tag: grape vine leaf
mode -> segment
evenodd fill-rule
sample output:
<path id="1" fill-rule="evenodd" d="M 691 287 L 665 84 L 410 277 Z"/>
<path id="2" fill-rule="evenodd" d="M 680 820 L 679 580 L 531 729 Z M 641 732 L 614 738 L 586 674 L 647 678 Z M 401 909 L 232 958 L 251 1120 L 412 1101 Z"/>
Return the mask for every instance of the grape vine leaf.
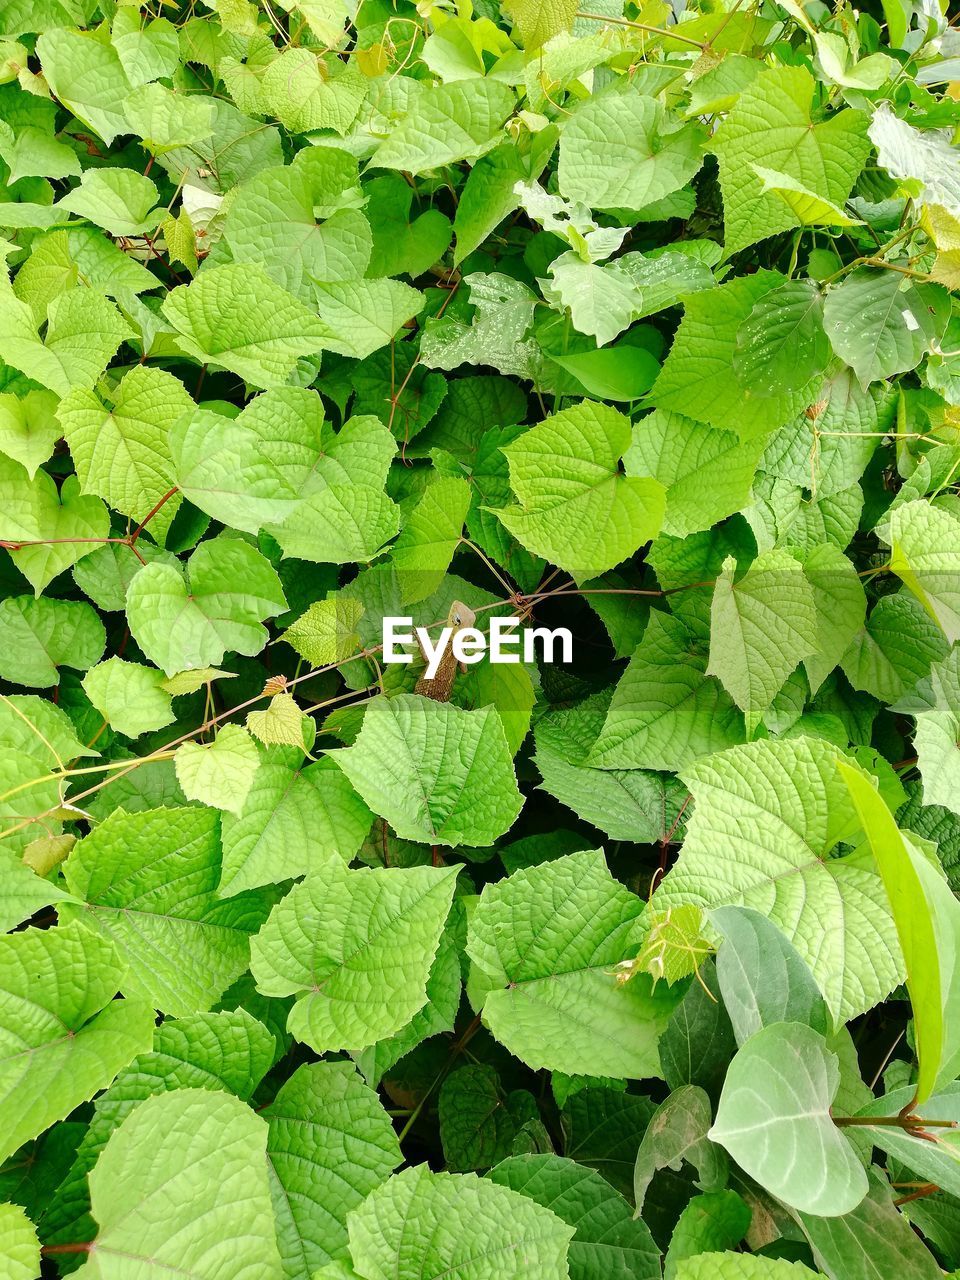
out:
<path id="1" fill-rule="evenodd" d="M 957 566 L 960 561 L 960 521 L 950 512 L 920 498 L 897 507 L 890 515 L 889 536 L 891 548 L 891 567 L 915 595 L 930 616 L 942 630 L 951 644 L 960 639 L 960 593 L 958 589 Z"/>
<path id="2" fill-rule="evenodd" d="M 110 1137 L 144 1099 L 161 1093 L 186 1088 L 229 1092 L 247 1101 L 274 1061 L 275 1043 L 269 1029 L 242 1009 L 165 1019 L 155 1030 L 152 1048 L 123 1068 L 109 1087 L 95 1100 L 92 1118 L 82 1137 L 71 1167 L 43 1212 L 44 1240 L 54 1244 L 93 1240 L 98 1229 L 90 1214 L 88 1177 Z"/>
<path id="3" fill-rule="evenodd" d="M 469 1063 L 452 1072 L 442 1084 L 438 1100 L 438 1117 L 441 1142 L 449 1172 L 484 1171 L 509 1156 L 525 1123 L 538 1121 L 539 1115 L 535 1100 L 528 1091 L 519 1089 L 508 1092 L 502 1088 L 497 1072 L 492 1066 Z"/>
<path id="4" fill-rule="evenodd" d="M 129 85 L 117 52 L 110 43 L 99 39 L 94 32 L 75 30 L 63 25 L 62 21 L 51 23 L 52 30 L 43 30 L 37 41 L 37 55 L 52 92 L 79 119 L 96 132 L 109 147 L 116 136 L 127 131 L 124 108 Z"/>
<path id="5" fill-rule="evenodd" d="M 271 904 L 251 895 L 220 904 L 214 896 L 220 872 L 219 813 L 204 807 L 163 808 L 128 814 L 120 808 L 75 845 L 63 868 L 67 886 L 85 905 L 61 907 L 63 919 L 74 919 L 114 942 L 130 968 L 118 985 L 123 992 L 149 999 L 157 1008 L 174 1015 L 209 1010 L 232 982 L 243 973 L 249 962 L 249 934 L 258 928 Z"/>
<path id="6" fill-rule="evenodd" d="M 237 813 L 225 812 L 222 819 L 222 871 L 218 892 L 224 898 L 273 882 L 319 871 L 331 853 L 349 860 L 358 852 L 374 816 L 330 758 L 304 765 L 301 752 L 270 747 L 261 751 L 261 760 L 242 808 Z"/>
<path id="7" fill-rule="evenodd" d="M 524 49 L 531 51 L 539 48 L 555 35 L 571 28 L 576 12 L 575 0 L 514 0 L 510 10 L 519 31 Z"/>
<path id="8" fill-rule="evenodd" d="M 50 391 L 34 389 L 19 397 L 9 393 L 0 394 L 0 452 L 22 464 L 32 479 L 40 465 L 48 459 L 63 431 L 55 413 L 59 399 Z"/>
<path id="9" fill-rule="evenodd" d="M 319 1053 L 332 1049 L 360 1050 L 402 1029 L 427 1001 L 426 984 L 452 900 L 458 868 L 417 867 L 386 870 L 348 870 L 339 856 L 331 855 L 324 867 L 297 886 L 274 910 L 252 944 L 251 968 L 260 991 L 270 996 L 298 996 L 288 1018 L 288 1030 Z"/>
<path id="10" fill-rule="evenodd" d="M 34 1280 L 40 1273 L 40 1246 L 35 1228 L 22 1206 L 6 1203 L 0 1206 L 0 1254 L 7 1272 L 7 1280 Z"/>
<path id="11" fill-rule="evenodd" d="M 156 561 L 145 566 L 132 580 L 127 590 L 127 615 L 131 631 L 145 654 L 169 676 L 181 671 L 217 665 L 229 650 L 251 655 L 260 652 L 268 636 L 262 621 L 283 611 L 287 604 L 276 571 L 256 549 L 240 539 L 222 535 L 215 540 L 202 543 L 192 555 L 185 574 L 174 566 Z"/>
<path id="12" fill-rule="evenodd" d="M 276 283 L 258 263 L 229 264 L 204 271 L 190 284 L 172 289 L 163 305 L 164 314 L 173 326 L 182 349 L 202 363 L 213 362 L 260 388 L 281 387 L 291 374 L 298 358 L 320 352 L 331 333 L 327 326 L 299 300 Z"/>
<path id="13" fill-rule="evenodd" d="M 149 178 L 130 169 L 87 169 L 82 175 L 79 184 L 59 200 L 57 207 L 65 209 L 101 227 L 113 236 L 122 237 L 139 236 L 154 230 L 162 215 L 162 210 L 156 209 L 159 193 L 154 183 Z"/>
<path id="14" fill-rule="evenodd" d="M 892 916 L 879 874 L 855 855 L 831 856 L 841 841 L 851 841 L 860 823 L 836 767 L 844 755 L 828 742 L 803 736 L 789 739 L 770 739 L 732 748 L 687 767 L 683 776 L 693 796 L 693 810 L 680 856 L 652 899 L 660 910 L 689 901 L 706 909 L 728 905 L 752 906 L 778 925 L 809 967 L 834 1017 L 845 1019 L 872 1007 L 892 990 L 902 978 L 903 962 Z"/>
<path id="15" fill-rule="evenodd" d="M 474 78 L 426 88 L 417 96 L 415 109 L 409 112 L 375 150 L 370 161 L 371 167 L 402 170 L 413 175 L 436 169 L 462 159 L 477 159 L 497 143 L 505 120 L 515 107 L 515 98 L 507 86 L 489 78 Z"/>
<path id="16" fill-rule="evenodd" d="M 371 1194 L 348 1218 L 350 1251 L 355 1265 L 368 1280 L 386 1280 L 389 1276 L 411 1272 L 428 1280 L 522 1280 L 534 1273 L 540 1280 L 568 1280 L 567 1250 L 575 1230 L 550 1210 L 509 1188 L 471 1174 L 434 1173 L 424 1164 L 405 1169 Z M 415 1225 L 407 1227 L 415 1208 Z"/>
<path id="17" fill-rule="evenodd" d="M 203 804 L 241 814 L 259 768 L 260 758 L 256 743 L 247 730 L 237 725 L 227 724 L 221 727 L 210 744 L 184 742 L 177 748 L 174 758 L 177 776 L 186 797 Z"/>
<path id="18" fill-rule="evenodd" d="M 376 698 L 369 704 L 355 745 L 329 754 L 370 808 L 388 820 L 399 837 L 433 844 L 485 846 L 510 828 L 523 804 L 501 721 L 491 705 L 471 712 L 418 695 L 403 694 L 392 698 Z"/>
<path id="19" fill-rule="evenodd" d="M 805 67 L 766 68 L 745 88 L 710 144 L 720 162 L 720 180 L 724 203 L 725 247 L 728 256 L 752 244 L 796 225 L 798 219 L 785 200 L 766 191 L 752 167 L 755 163 L 790 176 L 836 205 L 843 205 L 870 152 L 866 117 L 855 109 L 844 109 L 815 124 L 811 116 L 817 83 Z"/>
<path id="20" fill-rule="evenodd" d="M 269 1127 L 267 1152 L 270 1186 L 277 1223 L 277 1239 L 286 1277 L 308 1280 L 316 1267 L 345 1254 L 347 1245 L 347 1215 L 403 1161 L 393 1126 L 376 1093 L 363 1082 L 352 1065 L 344 1060 L 304 1064 L 287 1080 L 269 1105 L 260 1112 Z"/>
<path id="21" fill-rule="evenodd" d="M 702 132 L 698 123 L 677 124 L 656 99 L 626 86 L 618 85 L 581 103 L 562 130 L 558 174 L 560 191 L 567 198 L 597 209 L 640 211 L 679 190 L 694 177 L 702 163 Z"/>
<path id="22" fill-rule="evenodd" d="M 81 495 L 79 482 L 76 476 L 67 477 L 58 491 L 55 480 L 42 469 L 29 481 L 21 465 L 9 459 L 0 458 L 0 499 L 2 506 L 0 517 L 0 537 L 14 544 L 10 552 L 13 561 L 34 588 L 37 597 L 56 576 L 76 563 L 109 534 L 109 513 L 98 497 Z"/>
<path id="23" fill-rule="evenodd" d="M 673 1280 L 806 1280 L 803 1274 L 808 1268 L 802 1263 L 777 1259 L 766 1256 L 727 1252 L 705 1252 L 693 1257 L 681 1260 L 673 1274 Z"/>
<path id="24" fill-rule="evenodd" d="M 182 383 L 169 372 L 138 364 L 118 384 L 109 410 L 92 390 L 80 388 L 63 397 L 57 412 L 85 493 L 93 493 L 133 520 L 142 521 L 175 484 L 168 441 L 169 426 L 189 410 L 193 404 Z M 169 520 L 177 506 L 173 502 L 163 518 Z"/>
<path id="25" fill-rule="evenodd" d="M 660 1280 L 659 1251 L 646 1225 L 633 1217 L 629 1204 L 600 1174 L 569 1159 L 551 1154 L 531 1154 L 508 1157 L 486 1175 L 492 1181 L 522 1194 L 547 1208 L 576 1230 L 568 1250 L 570 1280 L 596 1280 L 622 1271 L 634 1280 Z"/>
<path id="26" fill-rule="evenodd" d="M 228 1271 L 238 1280 L 280 1280 L 283 1274 L 275 1238 L 266 1163 L 267 1125 L 243 1103 L 229 1094 L 188 1087 L 149 1098 L 140 1104 L 109 1140 L 89 1179 L 92 1213 L 100 1228 L 85 1264 L 75 1274 L 78 1280 L 118 1280 L 129 1272 L 131 1254 L 138 1258 L 138 1270 L 148 1280 L 185 1268 L 200 1280 L 218 1280 Z M 173 1133 L 183 1134 L 177 1160 L 166 1164 L 157 1158 Z M 243 1216 L 237 1214 L 237 1204 L 243 1204 Z"/>
<path id="27" fill-rule="evenodd" d="M 494 510 L 501 523 L 529 550 L 570 571 L 579 582 L 615 566 L 660 532 L 665 506 L 665 490 L 658 480 L 625 476 L 617 468 L 631 442 L 630 420 L 610 407 L 585 400 L 544 420 L 501 449 L 509 462 L 511 487 L 518 503 Z"/>
<path id="28" fill-rule="evenodd" d="M 817 651 L 817 618 L 814 594 L 800 564 L 786 551 L 772 550 L 761 553 L 738 579 L 734 558 L 727 558 L 715 587 L 711 612 L 711 636 L 708 674 L 718 677 L 746 717 L 748 727 L 753 727 L 769 706 L 794 668 Z"/>
<path id="29" fill-rule="evenodd" d="M 602 727 L 585 761 L 600 768 L 677 771 L 701 757 L 744 740 L 743 718 L 717 680 L 706 674 L 706 661 L 692 649 L 689 633 L 678 619 L 667 613 L 652 612 L 645 633 L 614 693 Z"/>
<path id="30" fill-rule="evenodd" d="M 646 974 L 620 982 L 615 967 L 630 954 L 642 902 L 611 878 L 602 851 L 569 854 L 537 867 L 521 870 L 499 883 L 486 886 L 469 925 L 467 951 L 487 990 L 482 1009 L 484 1023 L 507 1048 L 529 1066 L 589 1075 L 640 1078 L 659 1074 L 656 1040 L 681 993 L 654 984 Z"/>
<path id="31" fill-rule="evenodd" d="M 670 410 L 721 429 L 735 432 L 744 440 L 764 435 L 803 412 L 816 398 L 820 380 L 818 376 L 804 382 L 796 380 L 776 394 L 759 395 L 739 374 L 734 359 L 738 349 L 738 335 L 760 301 L 787 281 L 778 273 L 761 269 L 751 276 L 736 278 L 716 288 L 693 294 L 685 298 L 683 318 L 666 362 L 648 397 L 651 403 L 663 410 Z"/>
<path id="32" fill-rule="evenodd" d="M 679 538 L 708 528 L 747 505 L 758 462 L 765 443 L 763 436 L 743 441 L 733 432 L 716 429 L 676 413 L 656 410 L 633 427 L 632 442 L 622 458 L 627 476 L 653 476 L 667 489 L 663 532 Z"/>
<path id="33" fill-rule="evenodd" d="M 37 320 L 28 304 L 15 297 L 12 291 L 0 289 L 0 317 L 5 333 L 4 357 L 6 361 L 35 382 L 63 397 L 75 388 L 89 388 L 94 385 L 131 331 L 118 310 L 101 292 L 81 286 L 58 294 L 49 303 L 41 320 L 47 322 L 44 337 L 39 337 Z"/>
<path id="34" fill-rule="evenodd" d="M 171 695 L 163 686 L 163 673 L 154 668 L 113 656 L 91 668 L 84 677 L 82 686 L 91 703 L 102 715 L 107 723 L 119 733 L 134 739 L 144 733 L 162 728 L 174 721 Z"/>
<path id="35" fill-rule="evenodd" d="M 38 1135 L 109 1084 L 120 1069 L 151 1046 L 155 1013 L 145 1001 L 134 999 L 117 1002 L 112 999 L 124 975 L 124 966 L 111 940 L 96 936 L 77 924 L 63 924 L 50 930 L 32 929 L 0 937 L 3 979 L 0 985 L 0 1116 L 3 1120 L 0 1159 L 7 1159 L 25 1142 Z"/>
<path id="36" fill-rule="evenodd" d="M 9 596 L 0 603 L 0 676 L 21 686 L 41 688 L 58 685 L 60 678 L 59 668 L 64 665 L 83 672 L 98 662 L 106 647 L 106 634 L 97 613 L 87 603 L 25 596 Z"/>

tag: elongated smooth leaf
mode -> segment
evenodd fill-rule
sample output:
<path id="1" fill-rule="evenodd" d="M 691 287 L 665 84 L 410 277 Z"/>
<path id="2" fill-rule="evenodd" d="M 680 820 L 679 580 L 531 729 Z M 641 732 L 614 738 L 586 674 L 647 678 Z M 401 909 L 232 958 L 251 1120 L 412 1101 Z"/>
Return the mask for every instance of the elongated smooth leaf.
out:
<path id="1" fill-rule="evenodd" d="M 937 1280 L 938 1267 L 905 1216 L 894 1208 L 892 1192 L 874 1171 L 869 1176 L 869 1193 L 855 1208 L 841 1217 L 819 1217 L 807 1214 L 800 1214 L 800 1223 L 811 1246 L 817 1265 L 832 1280 L 874 1280 L 893 1275 L 909 1275 L 920 1280 Z"/>
<path id="2" fill-rule="evenodd" d="M 834 1124 L 830 1109 L 839 1084 L 838 1062 L 820 1034 L 801 1023 L 783 1022 L 764 1027 L 744 1043 L 729 1069 L 710 1138 L 725 1147 L 741 1167 L 764 1187 L 793 1208 L 820 1217 L 839 1217 L 856 1208 L 868 1191 L 867 1177 L 851 1145 Z"/>
<path id="3" fill-rule="evenodd" d="M 739 1046 L 763 1027 L 779 1022 L 804 1023 L 825 1036 L 830 1029 L 827 1008 L 809 970 L 779 929 L 767 918 L 752 909 L 722 906 L 711 913 L 711 921 L 723 937 L 716 960 L 718 982 Z"/>
<path id="4" fill-rule="evenodd" d="M 955 1012 L 960 1004 L 960 975 L 957 964 L 960 945 L 960 907 L 941 871 L 897 825 L 887 806 L 866 777 L 840 763 L 841 772 L 859 814 L 891 904 L 906 965 L 907 983 L 913 1008 L 919 1067 L 916 1098 L 920 1104 L 935 1090 L 938 1080 L 951 1081 L 960 1067 L 960 1035 Z"/>
<path id="5" fill-rule="evenodd" d="M 727 1170 L 724 1154 L 707 1136 L 712 1116 L 709 1099 L 701 1089 L 692 1085 L 684 1085 L 674 1091 L 659 1107 L 652 1118 L 638 1150 L 634 1173 L 634 1197 L 637 1207 L 636 1217 L 641 1215 L 651 1180 L 659 1169 L 670 1168 L 679 1172 L 684 1161 L 697 1167 L 699 1183 L 707 1190 L 718 1189 L 725 1181 Z"/>

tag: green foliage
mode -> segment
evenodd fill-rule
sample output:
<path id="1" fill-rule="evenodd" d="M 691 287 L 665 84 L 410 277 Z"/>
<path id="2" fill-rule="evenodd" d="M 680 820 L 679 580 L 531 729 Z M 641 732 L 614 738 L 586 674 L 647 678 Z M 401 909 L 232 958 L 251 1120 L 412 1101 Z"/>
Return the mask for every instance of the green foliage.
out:
<path id="1" fill-rule="evenodd" d="M 268 996 L 297 996 L 288 1020 L 289 1030 L 320 1053 L 330 1049 L 360 1050 L 402 1029 L 427 1001 L 427 981 L 454 891 L 456 870 L 414 866 L 392 875 L 385 869 L 349 870 L 334 856 L 315 876 L 309 877 L 276 906 L 252 946 L 251 968 L 260 990 Z"/>
<path id="2" fill-rule="evenodd" d="M 92 1258 L 76 1273 L 83 1280 L 122 1276 L 130 1255 L 136 1248 L 144 1276 L 159 1276 L 176 1266 L 187 1266 L 197 1275 L 215 1277 L 231 1265 L 237 1274 L 279 1279 L 282 1274 L 276 1240 L 272 1233 L 272 1213 L 265 1156 L 268 1126 L 237 1098 L 204 1089 L 185 1088 L 144 1100 L 111 1137 L 90 1176 L 91 1212 L 100 1229 L 91 1248 Z M 156 1152 L 170 1131 L 183 1134 L 182 1159 L 168 1167 L 156 1159 Z M 158 1196 L 168 1211 L 157 1214 Z M 243 1217 L 236 1214 L 236 1205 L 243 1202 Z"/>
<path id="3" fill-rule="evenodd" d="M 447 845 L 491 843 L 512 825 L 521 803 L 502 723 L 491 705 L 471 712 L 418 696 L 402 695 L 373 702 L 367 711 L 356 744 L 332 756 L 361 797 L 403 838 Z"/>
<path id="4" fill-rule="evenodd" d="M 561 1217 L 510 1187 L 468 1174 L 433 1173 L 424 1165 L 409 1168 L 377 1189 L 348 1219 L 351 1254 L 362 1275 L 378 1280 L 416 1268 L 421 1275 L 476 1276 L 478 1280 L 517 1280 L 532 1272 L 546 1280 L 562 1280 L 568 1272 L 566 1254 L 574 1230 Z M 415 1205 L 414 1226 L 406 1227 Z M 482 1253 L 474 1256 L 482 1241 Z"/>
<path id="5" fill-rule="evenodd" d="M 470 921 L 467 952 L 486 991 L 482 1016 L 496 1037 L 530 1066 L 589 1075 L 640 1078 L 655 1071 L 656 1035 L 676 1001 L 676 995 L 655 989 L 647 975 L 619 984 L 610 981 L 612 970 L 627 957 L 641 903 L 610 877 L 600 851 L 571 854 L 515 874 L 499 884 L 487 887 Z"/>
<path id="6" fill-rule="evenodd" d="M 960 43 L 945 0 L 731 0 L 465 3 L 304 0 L 5 0 L 0 18 L 0 1277 L 101 1280 L 672 1280 L 931 1280 L 960 1268 L 960 82 Z M 525 643 L 504 665 L 484 646 L 504 618 Z M 387 652 L 387 619 L 418 634 Z M 543 642 L 562 625 L 573 651 Z"/>
<path id="7" fill-rule="evenodd" d="M 729 1069 L 710 1137 L 725 1147 L 741 1167 L 791 1207 L 814 1215 L 841 1216 L 857 1207 L 867 1191 L 867 1177 L 851 1144 L 835 1125 L 830 1111 L 840 1080 L 837 1057 L 829 1051 L 822 1036 L 802 1023 L 782 1022 L 766 1026 L 744 1042 Z M 758 1092 L 758 1081 L 764 1080 L 763 1093 Z"/>

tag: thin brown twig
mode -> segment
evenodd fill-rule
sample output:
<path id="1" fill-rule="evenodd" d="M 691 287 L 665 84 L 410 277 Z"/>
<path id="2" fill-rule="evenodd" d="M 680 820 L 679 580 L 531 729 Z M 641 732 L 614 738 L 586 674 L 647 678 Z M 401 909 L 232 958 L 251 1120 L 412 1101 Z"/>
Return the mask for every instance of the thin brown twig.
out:
<path id="1" fill-rule="evenodd" d="M 911 1193 L 895 1199 L 893 1203 L 897 1207 L 928 1196 L 940 1191 L 941 1189 L 937 1184 L 931 1183 L 927 1183 Z"/>

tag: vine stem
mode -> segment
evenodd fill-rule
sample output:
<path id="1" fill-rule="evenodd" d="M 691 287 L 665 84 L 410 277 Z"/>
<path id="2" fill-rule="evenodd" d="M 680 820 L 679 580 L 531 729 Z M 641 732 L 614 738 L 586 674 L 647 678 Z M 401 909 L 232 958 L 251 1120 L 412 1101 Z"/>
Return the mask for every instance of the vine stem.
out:
<path id="1" fill-rule="evenodd" d="M 40 777 L 30 779 L 0 794 L 0 804 L 27 790 L 50 781 L 71 778 L 113 770 L 129 768 L 131 761 L 126 759 L 72 769 L 62 769 Z M 160 761 L 174 757 L 174 751 L 160 751 L 150 757 L 154 761 Z"/>
<path id="2" fill-rule="evenodd" d="M 483 562 L 502 588 L 509 593 L 517 594 L 515 590 L 493 562 L 479 546 L 466 537 L 461 537 L 458 546 L 464 546 L 474 551 Z"/>
<path id="3" fill-rule="evenodd" d="M 875 1127 L 897 1127 L 907 1130 L 929 1128 L 960 1129 L 960 1122 L 953 1120 L 926 1119 L 912 1115 L 872 1117 L 868 1116 L 834 1117 L 834 1124 L 839 1127 L 858 1126 Z"/>
<path id="4" fill-rule="evenodd" d="M 640 22 L 596 13 L 577 10 L 575 17 L 634 28 L 655 35 L 675 39 L 704 51 L 710 47 L 708 43 L 699 41 L 670 29 Z"/>
<path id="5" fill-rule="evenodd" d="M 887 253 L 897 245 L 910 236 L 917 228 L 912 225 L 901 231 L 884 245 L 878 248 L 874 254 L 861 256 L 844 265 L 821 281 L 822 285 L 826 286 L 861 265 L 871 265 L 877 267 L 896 270 L 918 278 L 927 278 L 907 268 L 902 268 L 886 262 L 880 255 Z"/>
<path id="6" fill-rule="evenodd" d="M 942 1189 L 937 1184 L 931 1183 L 927 1183 L 922 1185 L 916 1190 L 909 1194 L 900 1197 L 894 1200 L 894 1205 L 898 1207 L 911 1202 L 928 1196 L 936 1193 Z"/>
<path id="7" fill-rule="evenodd" d="M 69 544 L 122 545 L 126 546 L 135 554 L 142 564 L 147 563 L 136 547 L 136 543 L 145 528 L 171 497 L 179 491 L 178 486 L 174 486 L 164 494 L 132 533 L 124 537 L 76 537 L 14 540 L 0 540 L 0 547 L 9 551 L 15 551 L 34 546 Z"/>
<path id="8" fill-rule="evenodd" d="M 158 513 L 162 508 L 179 490 L 179 486 L 173 486 L 163 495 L 129 537 L 125 540 L 132 549 L 134 549 L 134 545 L 147 525 Z"/>
<path id="9" fill-rule="evenodd" d="M 443 1066 L 411 1113 L 406 1123 L 398 1136 L 398 1142 L 402 1144 L 419 1117 L 423 1109 L 435 1090 L 452 1068 L 459 1055 L 479 1029 L 481 1024 L 481 1015 L 477 1014 L 469 1025 L 453 1046 L 449 1059 Z"/>

